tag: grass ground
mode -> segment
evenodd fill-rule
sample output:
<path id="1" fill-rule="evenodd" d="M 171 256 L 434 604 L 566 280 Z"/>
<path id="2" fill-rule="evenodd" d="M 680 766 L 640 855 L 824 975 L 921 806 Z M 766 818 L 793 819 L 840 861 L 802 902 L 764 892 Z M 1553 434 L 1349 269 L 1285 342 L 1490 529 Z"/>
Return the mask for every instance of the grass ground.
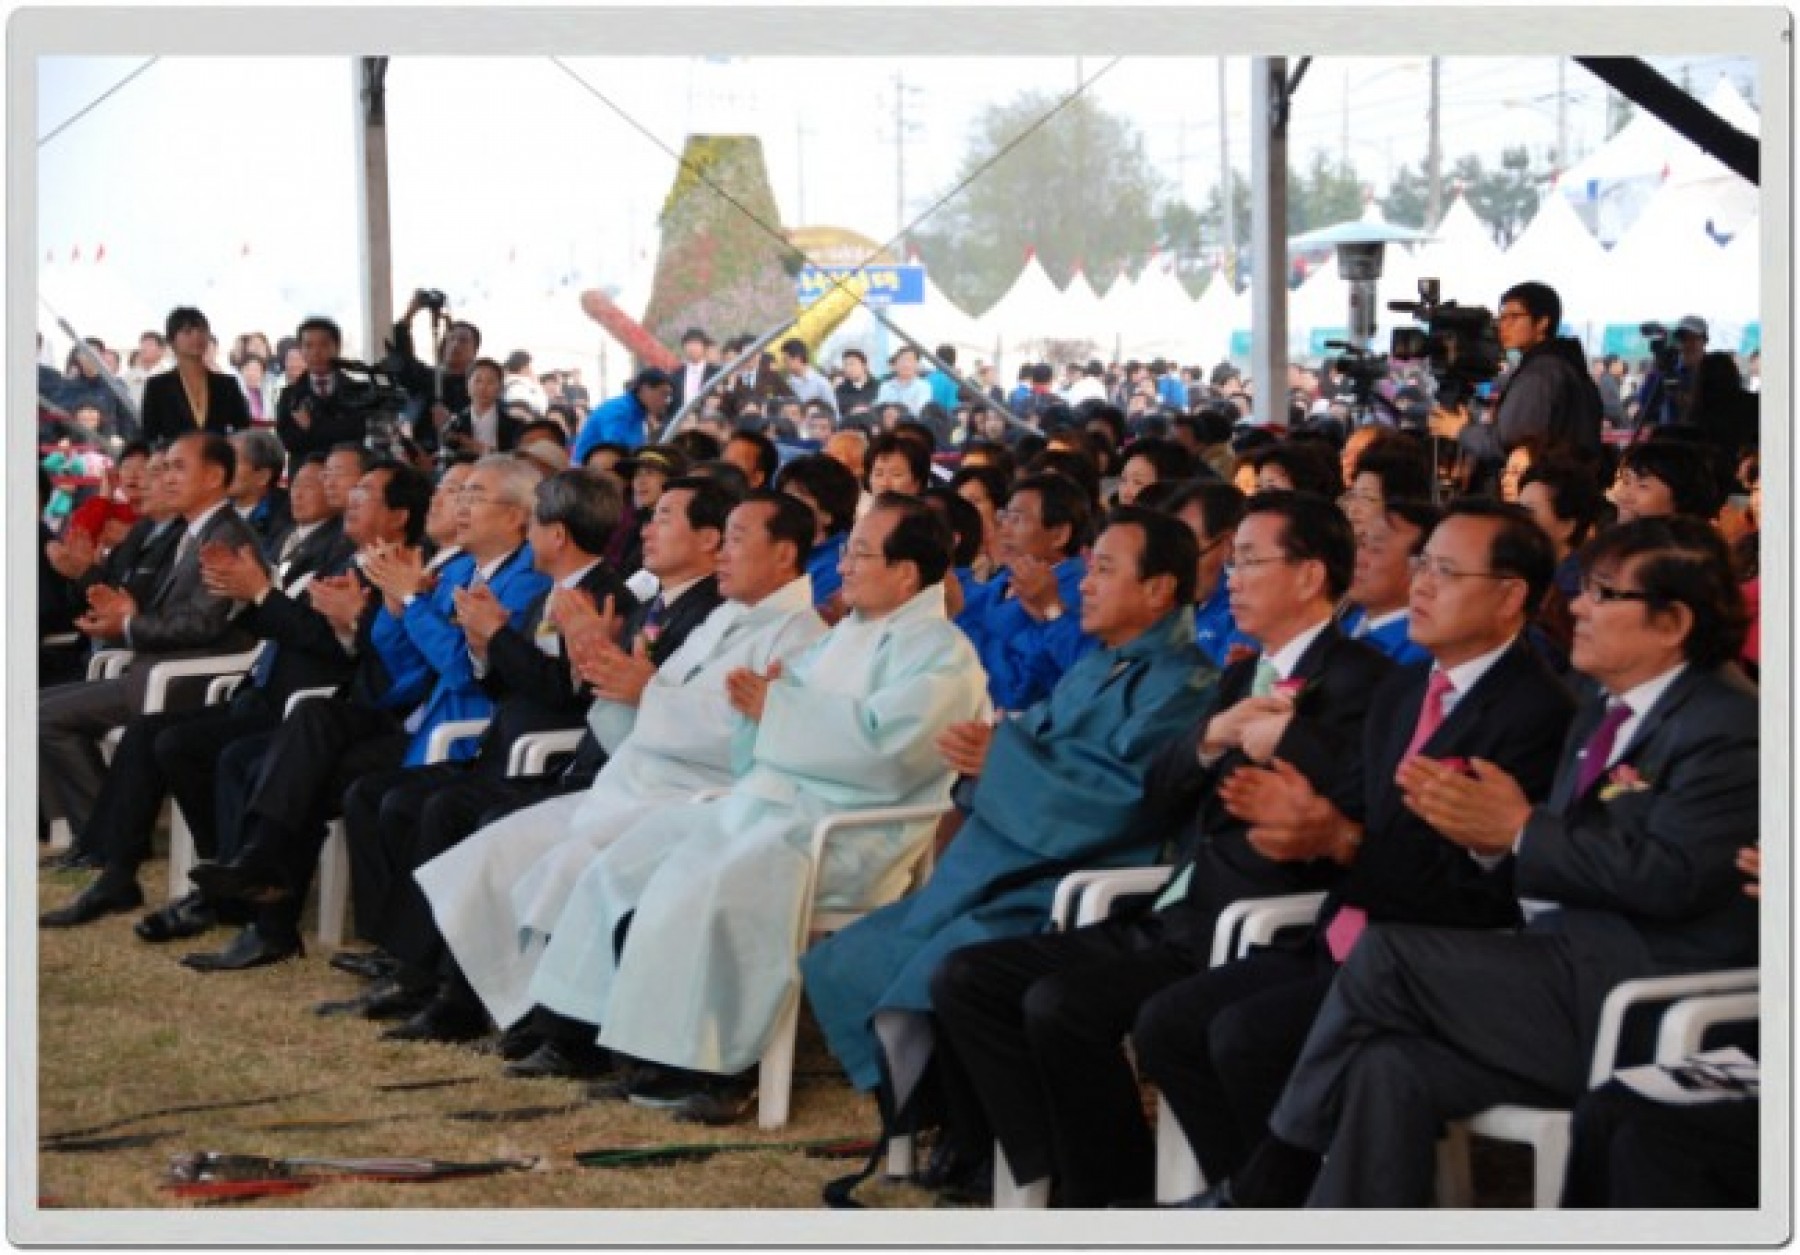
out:
<path id="1" fill-rule="evenodd" d="M 812 1158 L 800 1151 L 758 1150 L 666 1167 L 588 1169 L 574 1163 L 576 1151 L 634 1144 L 778 1142 L 869 1138 L 878 1124 L 873 1102 L 849 1088 L 804 1018 L 791 1120 L 783 1131 L 763 1132 L 752 1121 L 719 1130 L 684 1124 L 623 1102 L 592 1103 L 576 1082 L 506 1080 L 498 1057 L 458 1047 L 381 1042 L 375 1023 L 313 1015 L 313 1003 L 355 995 L 363 983 L 328 967 L 326 953 L 246 973 L 197 974 L 176 963 L 183 953 L 222 945 L 228 931 L 159 947 L 133 937 L 130 914 L 73 930 L 39 930 L 39 1137 L 93 1128 L 158 1109 L 274 1098 L 266 1103 L 158 1116 L 95 1132 L 95 1138 L 149 1134 L 147 1143 L 84 1153 L 39 1153 L 40 1199 L 43 1205 L 76 1208 L 191 1207 L 162 1188 L 171 1156 L 204 1150 L 282 1157 L 420 1156 L 448 1160 L 533 1157 L 539 1165 L 530 1172 L 431 1184 L 336 1183 L 299 1195 L 242 1204 L 254 1207 L 816 1208 L 824 1182 L 860 1167 L 860 1160 Z M 911 1186 L 876 1181 L 858 1193 L 871 1206 L 930 1207 L 933 1197 Z M 39 907 L 61 905 L 86 881 L 87 873 L 40 873 Z M 163 864 L 151 863 L 141 877 L 152 898 L 164 880 Z M 431 1088 L 390 1087 L 432 1081 L 455 1082 Z"/>
<path id="2" fill-rule="evenodd" d="M 531 1171 L 429 1184 L 337 1182 L 301 1194 L 239 1203 L 250 1208 L 399 1208 L 815 1209 L 824 1183 L 859 1167 L 861 1160 L 815 1158 L 798 1149 L 761 1149 L 668 1166 L 596 1169 L 576 1164 L 577 1151 L 636 1145 L 852 1140 L 870 1138 L 878 1127 L 874 1103 L 850 1088 L 803 1015 L 791 1124 L 767 1133 L 750 1122 L 719 1130 L 687 1125 L 623 1102 L 589 1102 L 576 1082 L 506 1080 L 498 1057 L 456 1047 L 382 1042 L 375 1023 L 313 1015 L 315 1002 L 353 996 L 362 982 L 329 968 L 326 953 L 246 973 L 198 974 L 177 964 L 182 953 L 223 945 L 227 931 L 161 947 L 139 942 L 127 914 L 73 930 L 39 930 L 38 1117 L 40 1138 L 93 1128 L 95 1139 L 137 1135 L 143 1142 L 76 1154 L 39 1151 L 39 1202 L 44 1207 L 93 1209 L 193 1207 L 164 1189 L 170 1157 L 199 1150 L 279 1157 L 415 1156 L 457 1161 L 532 1157 Z M 1478 1142 L 1477 1181 L 1487 1205 L 1518 1205 L 1529 1192 L 1529 1163 Z M 937 1199 L 916 1187 L 874 1178 L 857 1195 L 873 1208 L 929 1208 Z M 78 891 L 88 873 L 40 873 L 39 909 L 60 905 Z M 140 880 L 156 901 L 166 873 L 160 862 L 145 865 Z M 160 1108 L 231 1105 L 127 1120 Z"/>

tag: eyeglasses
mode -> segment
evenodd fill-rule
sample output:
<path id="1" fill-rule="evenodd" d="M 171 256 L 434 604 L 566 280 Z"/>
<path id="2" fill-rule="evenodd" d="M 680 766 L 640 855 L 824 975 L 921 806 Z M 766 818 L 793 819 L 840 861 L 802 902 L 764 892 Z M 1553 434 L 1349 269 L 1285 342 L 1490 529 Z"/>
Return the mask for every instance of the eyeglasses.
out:
<path id="1" fill-rule="evenodd" d="M 1499 572 L 1460 571 L 1450 566 L 1442 559 L 1420 554 L 1409 559 L 1409 570 L 1414 578 L 1429 575 L 1433 580 L 1452 581 L 1470 578 L 1482 578 L 1500 581 L 1521 579 L 1516 575 Z"/>
<path id="2" fill-rule="evenodd" d="M 1496 321 L 1506 321 L 1530 317 L 1529 312 L 1522 310 L 1506 310 L 1502 309 L 1496 316 Z"/>
<path id="3" fill-rule="evenodd" d="M 885 555 L 877 551 L 866 549 L 846 548 L 843 553 L 843 561 L 858 563 L 877 561 L 887 564 L 891 561 Z"/>
<path id="4" fill-rule="evenodd" d="M 995 517 L 998 522 L 1007 524 L 1028 523 L 1037 523 L 1036 519 L 1032 516 L 1019 509 L 1009 507 L 997 510 Z"/>
<path id="5" fill-rule="evenodd" d="M 1240 569 L 1253 569 L 1275 563 L 1289 563 L 1294 560 L 1284 555 L 1245 558 L 1236 557 L 1225 565 L 1225 572 L 1228 579 L 1233 577 Z"/>
<path id="6" fill-rule="evenodd" d="M 1650 602 L 1652 598 L 1650 594 L 1642 590 L 1620 588 L 1604 584 L 1591 575 L 1581 581 L 1580 594 L 1596 604 L 1624 601 Z"/>

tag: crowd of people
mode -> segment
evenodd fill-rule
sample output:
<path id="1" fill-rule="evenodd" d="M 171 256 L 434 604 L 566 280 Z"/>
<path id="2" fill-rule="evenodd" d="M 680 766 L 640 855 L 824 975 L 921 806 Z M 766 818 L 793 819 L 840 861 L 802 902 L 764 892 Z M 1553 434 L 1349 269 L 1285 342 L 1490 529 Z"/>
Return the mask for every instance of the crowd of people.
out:
<path id="1" fill-rule="evenodd" d="M 1634 391 L 1559 337 L 1556 292 L 1531 282 L 1502 295 L 1499 334 L 1518 361 L 1470 408 L 1433 409 L 1422 379 L 1395 377 L 1374 404 L 1347 379 L 1296 368 L 1286 425 L 1248 422 L 1251 381 L 1161 363 L 1029 365 L 1010 394 L 945 348 L 900 347 L 882 378 L 854 348 L 826 375 L 799 338 L 762 355 L 690 330 L 676 370 L 645 369 L 591 408 L 574 380 L 482 355 L 480 328 L 434 309 L 436 361 L 419 360 L 405 310 L 390 348 L 405 410 L 386 422 L 342 367 L 337 326 L 308 318 L 279 357 L 245 336 L 223 372 L 204 313 L 177 308 L 114 388 L 86 351 L 41 388 L 40 839 L 62 820 L 74 840 L 45 863 L 94 875 L 40 925 L 67 929 L 128 912 L 144 945 L 227 933 L 180 961 L 200 973 L 240 973 L 301 955 L 301 914 L 332 821 L 347 834 L 356 948 L 331 956 L 364 990 L 317 1010 L 382 1022 L 385 1038 L 489 1048 L 510 1077 L 581 1079 L 591 1096 L 723 1124 L 751 1110 L 758 1062 L 798 989 L 852 1086 L 875 1093 L 888 1130 L 937 1130 L 921 1182 L 951 1195 L 984 1195 L 996 1166 L 1064 1208 L 1147 1205 L 1156 1153 L 1140 1086 L 1154 1083 L 1212 1184 L 1194 1206 L 1429 1206 L 1438 1129 L 1499 1102 L 1576 1108 L 1579 1139 L 1599 1001 L 1626 978 L 1757 964 L 1759 483 L 1754 399 L 1684 319 L 1677 363 Z M 1051 896 L 1067 871 L 1158 866 L 1170 873 L 1158 893 L 1102 923 L 1052 931 Z M 1215 924 L 1234 901 L 1323 891 L 1313 925 L 1232 963 L 1210 966 Z M 256 652 L 228 700 L 145 710 L 148 674 L 160 660 Z M 199 856 L 186 894 L 149 910 L 139 881 L 166 799 L 178 804 Z M 836 812 L 945 806 L 937 832 L 879 824 L 808 854 L 814 822 Z M 1571 1203 L 1629 1205 L 1645 1179 L 1588 1162 Z M 557 729 L 581 738 L 545 775 L 508 774 L 520 738 Z M 795 941 L 811 894 L 823 905 L 876 909 L 800 952 Z M 1692 1195 L 1702 1205 L 1754 1204 L 1755 1171 Z M 87 657 L 103 646 L 132 651 L 121 675 L 86 679 Z M 434 731 L 472 718 L 486 727 L 429 762 Z M 939 845 L 930 878 L 902 896 L 921 839 Z"/>

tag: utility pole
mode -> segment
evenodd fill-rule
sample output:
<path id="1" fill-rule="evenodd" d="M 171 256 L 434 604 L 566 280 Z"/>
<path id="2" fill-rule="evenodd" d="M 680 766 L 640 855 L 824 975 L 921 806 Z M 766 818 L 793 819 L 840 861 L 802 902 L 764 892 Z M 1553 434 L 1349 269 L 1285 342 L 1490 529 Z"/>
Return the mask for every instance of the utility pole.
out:
<path id="1" fill-rule="evenodd" d="M 1556 147 L 1552 162 L 1552 177 L 1560 175 L 1568 160 L 1567 130 L 1566 75 L 1567 58 L 1559 56 L 1557 60 L 1557 81 L 1556 122 L 1557 130 Z"/>
<path id="2" fill-rule="evenodd" d="M 904 232 L 906 227 L 905 206 L 905 135 L 906 129 L 904 72 L 900 71 L 896 75 L 895 131 L 896 163 L 896 216 L 895 231 L 896 241 Z"/>
<path id="3" fill-rule="evenodd" d="M 1218 60 L 1218 99 L 1219 121 L 1220 178 L 1221 232 L 1224 274 L 1232 281 L 1234 290 L 1237 276 L 1236 256 L 1235 214 L 1228 141 L 1226 75 L 1227 59 L 1221 55 Z"/>
<path id="4" fill-rule="evenodd" d="M 1428 195 L 1426 214 L 1426 228 L 1433 231 L 1442 217 L 1442 155 L 1440 139 L 1440 80 L 1441 58 L 1433 55 L 1429 60 L 1428 147 L 1427 163 Z"/>
<path id="5" fill-rule="evenodd" d="M 361 312 L 364 325 L 363 357 L 372 361 L 379 357 L 384 335 L 393 324 L 392 275 L 385 94 L 388 57 L 360 57 L 351 62 L 355 125 L 353 141 L 363 193 L 358 202 L 358 239 L 362 286 Z"/>
<path id="6" fill-rule="evenodd" d="M 1252 58 L 1251 186 L 1253 270 L 1252 291 L 1252 377 L 1254 398 L 1254 422 L 1261 426 L 1286 421 L 1288 387 L 1287 322 L 1287 146 L 1289 86 L 1286 57 Z"/>
<path id="7" fill-rule="evenodd" d="M 797 117 L 796 122 L 796 220 L 799 225 L 806 225 L 807 221 L 804 196 L 805 180 L 804 158 L 806 129 L 803 118 Z"/>
<path id="8" fill-rule="evenodd" d="M 1346 170 L 1350 167 L 1349 148 L 1349 77 L 1347 69 L 1342 78 L 1341 108 L 1340 123 L 1341 130 L 1340 139 L 1340 166 Z"/>

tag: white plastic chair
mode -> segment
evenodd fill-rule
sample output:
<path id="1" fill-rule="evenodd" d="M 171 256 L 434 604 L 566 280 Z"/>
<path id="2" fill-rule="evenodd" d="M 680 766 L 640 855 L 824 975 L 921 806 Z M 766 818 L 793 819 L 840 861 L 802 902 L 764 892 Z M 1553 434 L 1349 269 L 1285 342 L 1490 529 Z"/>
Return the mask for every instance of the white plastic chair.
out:
<path id="1" fill-rule="evenodd" d="M 1439 1144 L 1439 1206 L 1466 1207 L 1473 1203 L 1468 1170 L 1468 1135 L 1474 1134 L 1496 1140 L 1530 1145 L 1534 1153 L 1533 1207 L 1542 1209 L 1558 1207 L 1568 1160 L 1572 1114 L 1569 1110 L 1535 1108 L 1508 1104 L 1493 1107 L 1450 1125 L 1449 1135 Z M 1755 999 L 1759 976 L 1757 969 L 1734 969 L 1672 976 L 1640 978 L 1615 985 L 1604 1002 L 1589 1072 L 1589 1088 L 1604 1084 L 1620 1065 L 1619 1054 L 1625 1019 L 1632 1009 L 1659 1004 L 1675 1004 L 1704 995 L 1734 995 L 1738 1002 L 1715 1004 L 1725 1009 L 1744 1005 L 1743 996 Z M 1676 1060 L 1690 1053 L 1710 1023 L 1711 1010 L 1704 1004 L 1663 1020 L 1656 1055 L 1663 1062 L 1665 1047 Z"/>
<path id="2" fill-rule="evenodd" d="M 509 753 L 507 772 L 508 777 L 538 776 L 545 774 L 550 759 L 555 755 L 572 752 L 580 745 L 584 730 L 577 728 L 523 734 L 516 738 Z"/>
<path id="3" fill-rule="evenodd" d="M 936 822 L 950 807 L 944 803 L 906 807 L 879 808 L 831 815 L 815 823 L 810 846 L 810 864 L 804 893 L 795 953 L 805 950 L 810 937 L 838 931 L 926 882 L 934 864 Z M 818 878 L 826 842 L 834 835 L 898 823 L 919 828 L 893 869 L 909 871 L 909 879 L 896 894 L 846 910 L 822 910 L 815 906 Z M 801 994 L 796 981 L 777 1020 L 759 1066 L 758 1124 L 766 1130 L 785 1126 L 790 1112 L 793 1070 Z M 888 1170 L 891 1176 L 900 1163 L 890 1155 Z M 901 1154 L 910 1158 L 910 1147 Z"/>
<path id="4" fill-rule="evenodd" d="M 351 869 L 347 846 L 347 830 L 342 817 L 330 821 L 320 858 L 317 939 L 322 947 L 335 949 L 343 943 L 349 908 Z M 435 728 L 427 740 L 425 764 L 447 761 L 452 745 L 461 740 L 480 736 L 491 721 L 487 718 L 446 721 Z M 290 700 L 288 712 L 303 698 L 333 692 L 327 689 L 303 691 Z"/>
<path id="5" fill-rule="evenodd" d="M 1222 911 L 1214 930 L 1209 965 L 1215 967 L 1245 956 L 1253 946 L 1269 944 L 1281 930 L 1313 922 L 1325 894 L 1310 893 L 1238 900 Z M 1160 892 L 1167 882 L 1173 868 L 1160 866 L 1148 868 L 1082 871 L 1068 875 L 1059 884 L 1053 908 L 1053 923 L 1061 928 L 1078 927 L 1107 919 L 1121 899 Z M 1166 1101 L 1159 1096 L 1156 1121 L 1156 1201 L 1176 1202 L 1202 1192 L 1207 1183 L 1188 1142 Z M 993 1205 L 995 1209 L 1032 1209 L 1048 1206 L 1049 1182 L 1046 1178 L 1021 1187 L 1014 1181 L 1002 1147 L 996 1141 Z"/>

